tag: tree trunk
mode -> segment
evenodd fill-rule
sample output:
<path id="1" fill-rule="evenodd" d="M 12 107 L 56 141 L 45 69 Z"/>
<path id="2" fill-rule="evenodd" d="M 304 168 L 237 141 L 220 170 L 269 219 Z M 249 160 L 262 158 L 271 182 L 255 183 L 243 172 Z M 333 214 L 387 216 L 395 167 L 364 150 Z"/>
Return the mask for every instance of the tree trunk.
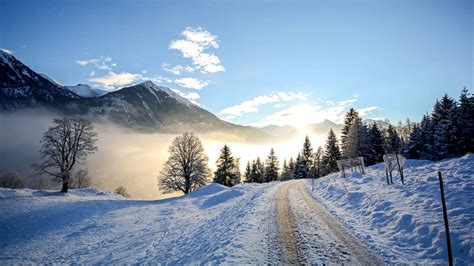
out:
<path id="1" fill-rule="evenodd" d="M 68 191 L 68 182 L 64 182 L 63 180 L 63 183 L 61 191 L 63 193 L 67 193 Z"/>

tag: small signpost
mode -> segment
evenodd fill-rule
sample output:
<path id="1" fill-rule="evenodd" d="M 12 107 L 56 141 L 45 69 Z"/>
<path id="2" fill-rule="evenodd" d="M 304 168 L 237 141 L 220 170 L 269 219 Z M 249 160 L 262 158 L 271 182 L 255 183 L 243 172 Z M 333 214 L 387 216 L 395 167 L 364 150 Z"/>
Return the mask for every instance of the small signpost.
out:
<path id="1" fill-rule="evenodd" d="M 359 170 L 361 174 L 365 174 L 364 169 L 365 166 L 363 157 L 357 157 L 353 158 L 337 160 L 337 164 L 339 169 L 341 172 L 343 177 L 345 177 L 345 170 L 349 168 L 352 172 L 356 172 Z"/>

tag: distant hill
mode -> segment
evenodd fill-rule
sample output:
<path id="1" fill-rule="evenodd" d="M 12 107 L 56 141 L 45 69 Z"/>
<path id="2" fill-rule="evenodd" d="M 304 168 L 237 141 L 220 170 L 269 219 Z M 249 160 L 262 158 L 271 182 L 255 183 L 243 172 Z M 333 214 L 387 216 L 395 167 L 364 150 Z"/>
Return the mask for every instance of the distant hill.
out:
<path id="1" fill-rule="evenodd" d="M 144 131 L 155 131 L 173 133 L 179 133 L 187 131 L 204 132 L 220 132 L 234 135 L 247 140 L 259 140 L 270 139 L 269 135 L 253 127 L 237 125 L 222 120 L 213 114 L 188 100 L 168 88 L 159 86 L 149 81 L 108 93 L 94 89 L 87 85 L 81 84 L 74 86 L 63 86 L 44 74 L 40 75 L 23 64 L 12 55 L 0 50 L 0 110 L 7 111 L 13 111 L 27 108 L 40 107 L 67 115 L 80 115 L 99 120 L 108 120 L 123 126 Z"/>

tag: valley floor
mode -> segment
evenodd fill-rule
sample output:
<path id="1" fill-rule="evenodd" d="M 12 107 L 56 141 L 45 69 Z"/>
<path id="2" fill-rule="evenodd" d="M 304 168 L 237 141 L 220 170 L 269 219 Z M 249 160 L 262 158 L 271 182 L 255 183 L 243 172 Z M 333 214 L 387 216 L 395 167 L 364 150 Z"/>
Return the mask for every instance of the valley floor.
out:
<path id="1" fill-rule="evenodd" d="M 454 253 L 457 264 L 474 264 L 473 233 L 474 227 L 474 155 L 469 155 L 462 158 L 435 163 L 410 161 L 406 171 L 406 185 L 396 184 L 388 186 L 385 182 L 385 173 L 379 164 L 368 169 L 365 175 L 353 174 L 343 178 L 337 173 L 316 180 L 312 191 L 312 180 L 300 180 L 262 184 L 242 184 L 229 189 L 213 183 L 186 196 L 158 201 L 143 201 L 126 199 L 111 193 L 88 189 L 72 190 L 66 195 L 49 191 L 0 189 L 0 263 L 136 263 L 157 262 L 173 264 L 206 263 L 310 263 L 364 264 L 401 263 L 443 264 L 446 260 L 444 231 L 437 187 L 436 169 L 444 173 Z"/>

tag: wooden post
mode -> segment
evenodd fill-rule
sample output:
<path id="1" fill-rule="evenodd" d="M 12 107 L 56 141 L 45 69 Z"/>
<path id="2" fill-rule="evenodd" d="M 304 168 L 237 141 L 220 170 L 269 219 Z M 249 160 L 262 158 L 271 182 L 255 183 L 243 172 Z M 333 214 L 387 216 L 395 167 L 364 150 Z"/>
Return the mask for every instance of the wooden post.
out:
<path id="1" fill-rule="evenodd" d="M 448 261 L 450 266 L 454 265 L 453 264 L 453 259 L 451 247 L 450 233 L 448 220 L 447 211 L 445 200 L 444 189 L 443 183 L 442 176 L 440 171 L 438 171 L 439 184 L 440 188 L 441 199 L 443 212 L 443 216 L 445 228 L 446 238 L 448 253 Z"/>
<path id="2" fill-rule="evenodd" d="M 388 169 L 385 167 L 386 177 L 388 186 L 389 184 L 390 186 L 389 180 Z"/>
<path id="3" fill-rule="evenodd" d="M 395 154 L 397 160 L 397 164 L 401 179 L 402 184 L 404 184 L 404 181 L 403 172 L 400 166 L 399 157 L 398 159 L 398 154 Z"/>

